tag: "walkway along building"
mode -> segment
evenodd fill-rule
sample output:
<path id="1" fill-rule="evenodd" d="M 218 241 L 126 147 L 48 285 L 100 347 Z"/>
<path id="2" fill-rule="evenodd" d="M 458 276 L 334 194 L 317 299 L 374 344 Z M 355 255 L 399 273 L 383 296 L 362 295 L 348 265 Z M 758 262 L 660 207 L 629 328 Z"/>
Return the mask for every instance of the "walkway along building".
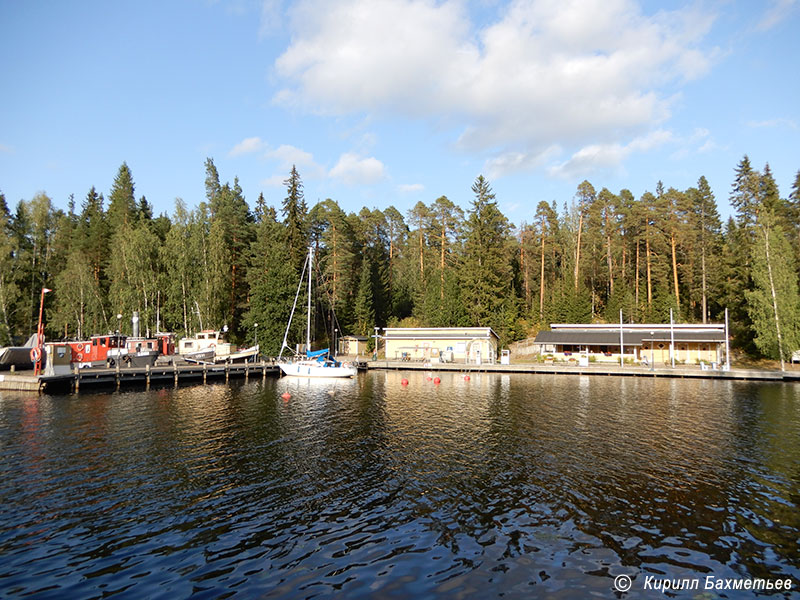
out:
<path id="1" fill-rule="evenodd" d="M 498 354 L 499 337 L 490 327 L 455 327 L 453 328 L 385 328 L 383 338 L 385 345 L 385 356 L 387 360 L 406 360 L 438 362 L 452 362 L 470 364 L 495 364 Z"/>
<path id="2" fill-rule="evenodd" d="M 598 362 L 619 363 L 621 355 L 624 361 L 638 364 L 671 363 L 674 357 L 675 364 L 722 364 L 726 348 L 726 330 L 723 324 L 551 324 L 551 330 L 538 332 L 534 343 L 541 355 L 558 360 L 578 359 L 582 355 Z"/>

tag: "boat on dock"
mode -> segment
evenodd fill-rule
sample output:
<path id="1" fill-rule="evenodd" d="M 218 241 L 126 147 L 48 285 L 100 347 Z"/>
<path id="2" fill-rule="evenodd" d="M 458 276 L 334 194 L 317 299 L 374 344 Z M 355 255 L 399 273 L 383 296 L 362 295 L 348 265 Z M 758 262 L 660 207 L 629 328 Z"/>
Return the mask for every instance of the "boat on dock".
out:
<path id="1" fill-rule="evenodd" d="M 192 337 L 182 338 L 178 344 L 178 353 L 186 362 L 203 363 L 227 363 L 253 361 L 257 359 L 259 354 L 259 346 L 255 345 L 247 348 L 237 348 L 236 345 L 227 341 L 227 327 L 222 330 L 204 330 Z"/>
<path id="2" fill-rule="evenodd" d="M 173 334 L 159 334 L 154 338 L 128 337 L 114 333 L 92 336 L 87 340 L 66 342 L 71 349 L 71 363 L 76 364 L 78 368 L 101 367 L 114 367 L 118 365 L 122 367 L 139 367 L 152 366 L 162 353 L 162 348 L 168 352 L 170 344 L 167 337 Z"/>
<path id="3" fill-rule="evenodd" d="M 19 368 L 31 368 L 33 361 L 33 356 L 34 348 L 37 347 L 37 339 L 38 335 L 34 332 L 23 346 L 9 346 L 0 348 L 0 368 L 8 368 L 12 367 Z"/>

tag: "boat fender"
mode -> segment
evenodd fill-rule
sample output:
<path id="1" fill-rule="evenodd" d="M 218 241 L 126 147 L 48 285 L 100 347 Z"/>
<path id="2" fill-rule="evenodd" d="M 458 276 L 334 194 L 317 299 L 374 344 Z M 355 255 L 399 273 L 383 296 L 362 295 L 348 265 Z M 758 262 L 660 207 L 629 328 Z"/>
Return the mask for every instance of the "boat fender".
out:
<path id="1" fill-rule="evenodd" d="M 434 384 L 438 384 L 437 385 L 441 383 L 441 379 L 439 377 L 435 377 L 433 380 Z"/>
<path id="2" fill-rule="evenodd" d="M 470 380 L 470 376 L 469 375 L 465 375 L 464 378 L 464 380 L 468 381 Z"/>
<path id="3" fill-rule="evenodd" d="M 401 381 L 401 385 L 404 386 L 408 386 L 409 382 L 406 378 L 403 378 Z"/>
<path id="4" fill-rule="evenodd" d="M 34 362 L 38 362 L 41 356 L 41 351 L 39 347 L 32 347 L 30 353 L 30 357 L 33 363 Z"/>

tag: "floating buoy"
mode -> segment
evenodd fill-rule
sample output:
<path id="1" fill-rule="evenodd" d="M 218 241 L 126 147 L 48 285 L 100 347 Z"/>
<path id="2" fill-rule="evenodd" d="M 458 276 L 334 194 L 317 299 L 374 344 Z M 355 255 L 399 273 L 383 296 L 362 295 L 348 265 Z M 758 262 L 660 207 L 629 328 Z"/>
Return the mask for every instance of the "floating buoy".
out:
<path id="1" fill-rule="evenodd" d="M 288 392 L 284 392 L 281 396 L 281 398 L 287 401 L 291 398 L 291 396 Z"/>
<path id="2" fill-rule="evenodd" d="M 401 379 L 401 384 L 402 386 L 406 386 L 410 383 L 409 382 L 406 378 L 402 378 L 404 379 Z"/>
<path id="3" fill-rule="evenodd" d="M 429 375 L 428 377 L 427 375 L 427 381 L 431 381 L 432 379 L 433 378 Z"/>
<path id="4" fill-rule="evenodd" d="M 439 377 L 435 377 L 433 380 L 434 384 L 440 384 L 441 381 Z"/>
<path id="5" fill-rule="evenodd" d="M 469 375 L 465 375 L 464 378 L 465 381 L 469 381 L 470 380 L 470 376 Z"/>

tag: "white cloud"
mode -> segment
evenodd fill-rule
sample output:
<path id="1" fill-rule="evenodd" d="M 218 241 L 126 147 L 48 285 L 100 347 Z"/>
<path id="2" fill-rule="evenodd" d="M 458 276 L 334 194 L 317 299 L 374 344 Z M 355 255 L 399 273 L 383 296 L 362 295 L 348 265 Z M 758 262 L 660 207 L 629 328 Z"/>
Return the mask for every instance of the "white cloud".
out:
<path id="1" fill-rule="evenodd" d="M 751 121 L 747 123 L 748 127 L 755 128 L 772 128 L 777 127 L 794 129 L 798 128 L 797 122 L 791 119 L 781 118 L 759 121 Z"/>
<path id="2" fill-rule="evenodd" d="M 426 187 L 422 184 L 417 183 L 413 184 L 400 184 L 397 189 L 402 193 L 414 193 L 423 191 Z"/>
<path id="3" fill-rule="evenodd" d="M 635 0 L 511 0 L 495 22 L 481 28 L 472 22 L 466 4 L 458 0 L 340 0 L 302 0 L 291 8 L 291 44 L 275 62 L 276 72 L 287 84 L 274 98 L 276 102 L 325 114 L 394 114 L 459 125 L 458 143 L 464 149 L 495 153 L 492 165 L 502 172 L 540 167 L 538 157 L 556 145 L 589 148 L 627 147 L 624 141 L 655 129 L 669 117 L 676 86 L 707 73 L 715 53 L 700 48 L 714 18 L 693 8 L 645 14 Z"/>
<path id="4" fill-rule="evenodd" d="M 619 168 L 627 157 L 634 152 L 646 152 L 674 140 L 672 135 L 669 131 L 659 130 L 635 139 L 627 144 L 614 143 L 608 144 L 592 144 L 583 147 L 575 153 L 566 162 L 549 167 L 548 172 L 553 176 L 563 178 L 571 178 L 585 176 L 598 170 Z"/>
<path id="5" fill-rule="evenodd" d="M 338 163 L 329 172 L 330 177 L 341 180 L 349 185 L 366 184 L 370 184 L 375 183 L 385 177 L 385 168 L 382 162 L 373 157 L 365 158 L 361 159 L 358 155 L 350 153 L 346 153 L 340 156 Z"/>
<path id="6" fill-rule="evenodd" d="M 229 156 L 232 157 L 259 152 L 265 147 L 265 143 L 258 137 L 250 137 L 243 140 L 235 145 L 229 152 Z"/>
<path id="7" fill-rule="evenodd" d="M 766 32 L 788 18 L 798 5 L 796 0 L 773 0 L 765 12 L 760 22 L 756 25 L 756 31 Z"/>
<path id="8" fill-rule="evenodd" d="M 556 156 L 561 153 L 561 149 L 558 145 L 554 145 L 540 152 L 531 153 L 514 151 L 506 152 L 492 158 L 487 161 L 484 168 L 490 179 L 495 179 L 513 173 L 523 171 L 529 171 L 542 165 Z"/>
<path id="9" fill-rule="evenodd" d="M 281 187 L 284 185 L 284 181 L 287 179 L 288 175 L 283 175 L 275 174 L 268 178 L 261 180 L 260 184 L 265 187 Z"/>
<path id="10" fill-rule="evenodd" d="M 314 160 L 313 154 L 291 145 L 282 145 L 277 148 L 266 152 L 264 156 L 269 159 L 277 160 L 279 164 L 279 169 L 286 172 L 285 179 L 293 166 L 296 166 L 302 178 L 317 179 L 324 177 L 325 173 L 325 169 Z"/>

